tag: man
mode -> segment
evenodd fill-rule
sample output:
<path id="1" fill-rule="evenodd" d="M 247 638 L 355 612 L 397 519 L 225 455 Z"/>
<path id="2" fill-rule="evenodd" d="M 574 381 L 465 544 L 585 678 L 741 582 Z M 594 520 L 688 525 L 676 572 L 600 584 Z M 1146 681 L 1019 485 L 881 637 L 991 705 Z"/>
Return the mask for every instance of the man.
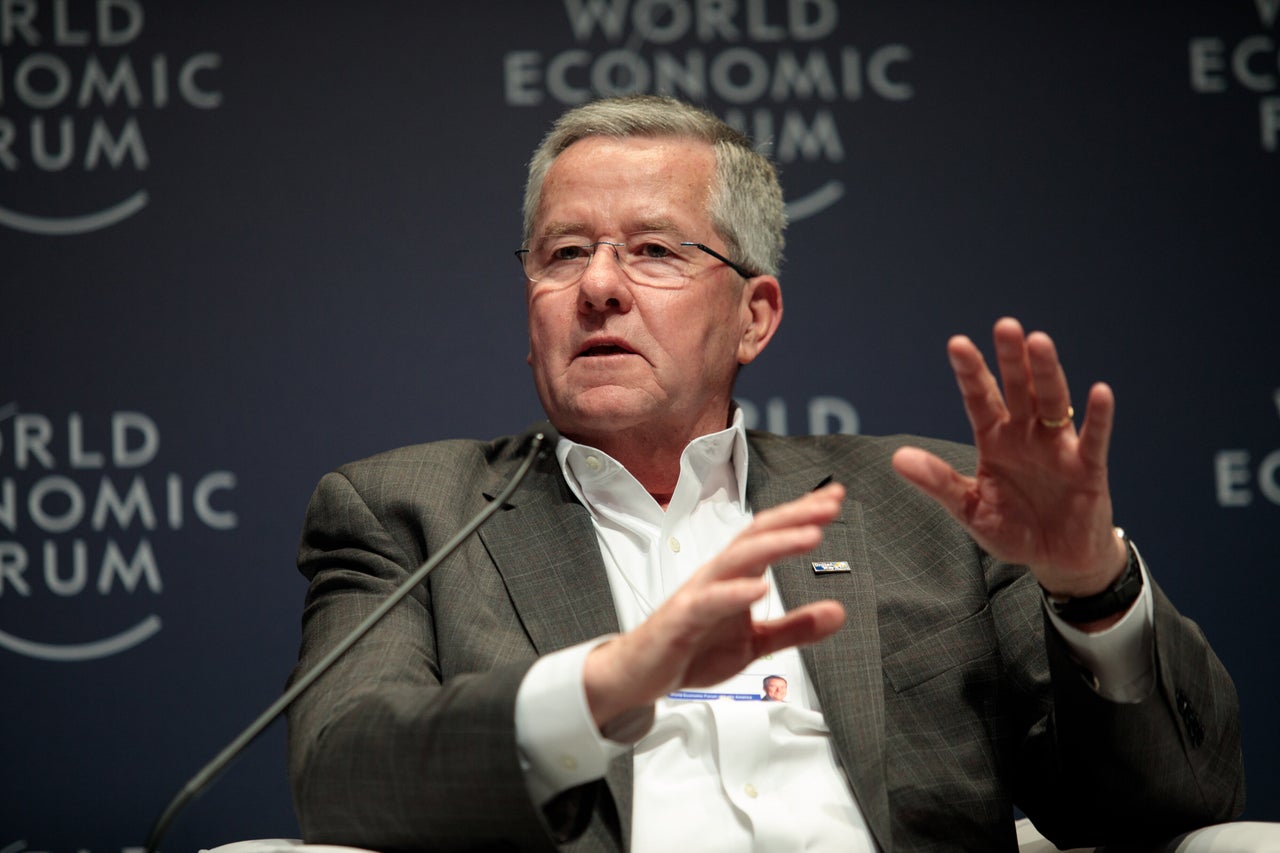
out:
<path id="1" fill-rule="evenodd" d="M 736 372 L 763 352 L 781 321 L 782 198 L 772 166 L 741 136 L 707 114 L 672 100 L 644 97 L 595 102 L 563 115 L 530 162 L 523 245 L 532 374 L 545 411 L 564 438 L 499 513 L 304 696 L 291 713 L 291 771 L 300 823 L 308 839 L 390 849 L 1000 850 L 1014 847 L 1013 803 L 1059 844 L 1166 835 L 1238 814 L 1244 798 L 1234 688 L 1196 628 L 1174 611 L 1113 525 L 1105 462 L 1115 400 L 1104 384 L 1091 389 L 1079 431 L 1052 341 L 1005 318 L 994 329 L 1003 394 L 972 341 L 956 337 L 947 347 L 974 431 L 977 452 L 938 442 L 831 436 L 788 439 L 745 431 L 731 397 Z M 408 447 L 347 466 L 323 479 L 309 510 L 298 563 L 310 582 L 299 671 L 306 669 L 499 490 L 527 449 L 505 439 Z M 788 702 L 731 702 L 760 683 L 758 673 L 786 673 Z"/>
<path id="2" fill-rule="evenodd" d="M 773 675 L 765 678 L 762 683 L 763 691 L 762 699 L 769 701 L 786 701 L 788 684 L 786 679 L 781 676 Z"/>

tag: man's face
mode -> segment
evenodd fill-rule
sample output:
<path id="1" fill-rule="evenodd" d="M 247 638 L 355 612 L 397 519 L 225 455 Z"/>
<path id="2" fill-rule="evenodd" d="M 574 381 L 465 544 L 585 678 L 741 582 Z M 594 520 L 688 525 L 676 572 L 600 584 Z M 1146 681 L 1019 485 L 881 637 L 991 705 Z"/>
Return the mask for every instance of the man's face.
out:
<path id="1" fill-rule="evenodd" d="M 787 694 L 787 681 L 781 678 L 771 678 L 766 681 L 764 685 L 766 695 L 770 700 L 777 701 L 785 701 Z"/>
<path id="2" fill-rule="evenodd" d="M 734 270 L 706 255 L 688 280 L 673 288 L 637 284 L 628 277 L 610 247 L 600 246 L 580 279 L 570 285 L 527 284 L 531 365 L 537 390 L 551 421 L 565 434 L 583 441 L 624 430 L 658 429 L 687 438 L 725 428 L 736 367 L 753 359 L 761 347 L 752 326 L 751 289 Z M 585 245 L 603 240 L 622 242 L 630 233 L 659 230 L 727 252 L 725 243 L 712 229 L 706 207 L 714 170 L 714 151 L 706 143 L 672 138 L 619 139 L 592 137 L 578 141 L 560 154 L 546 174 L 533 236 L 568 233 Z"/>

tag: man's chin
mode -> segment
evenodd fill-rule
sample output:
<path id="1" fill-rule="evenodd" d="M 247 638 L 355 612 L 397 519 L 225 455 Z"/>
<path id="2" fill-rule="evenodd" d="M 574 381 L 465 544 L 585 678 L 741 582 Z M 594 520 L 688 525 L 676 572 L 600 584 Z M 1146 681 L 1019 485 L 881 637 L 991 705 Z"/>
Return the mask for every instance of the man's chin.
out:
<path id="1" fill-rule="evenodd" d="M 632 386 L 610 385 L 593 387 L 577 393 L 570 398 L 555 405 L 543 405 L 552 421 L 563 434 L 599 434 L 628 429 L 652 421 L 662 410 L 661 404 L 649 395 Z"/>

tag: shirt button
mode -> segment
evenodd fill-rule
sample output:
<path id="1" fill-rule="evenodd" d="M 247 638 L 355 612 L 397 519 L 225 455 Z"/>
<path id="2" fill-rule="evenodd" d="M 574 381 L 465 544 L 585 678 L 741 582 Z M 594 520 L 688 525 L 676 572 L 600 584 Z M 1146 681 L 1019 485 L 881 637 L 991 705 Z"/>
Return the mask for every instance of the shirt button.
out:
<path id="1" fill-rule="evenodd" d="M 679 540 L 673 536 L 668 539 L 668 546 L 672 552 L 677 553 L 681 550 L 681 546 Z"/>
<path id="2" fill-rule="evenodd" d="M 754 785 L 748 782 L 743 789 L 747 797 L 754 799 L 758 797 L 758 791 Z"/>
<path id="3" fill-rule="evenodd" d="M 571 755 L 561 755 L 560 762 L 562 768 L 567 771 L 572 771 L 577 769 L 577 762 Z"/>
<path id="4" fill-rule="evenodd" d="M 593 471 L 599 471 L 602 467 L 603 464 L 599 457 L 592 455 L 586 457 L 585 461 L 588 467 Z"/>

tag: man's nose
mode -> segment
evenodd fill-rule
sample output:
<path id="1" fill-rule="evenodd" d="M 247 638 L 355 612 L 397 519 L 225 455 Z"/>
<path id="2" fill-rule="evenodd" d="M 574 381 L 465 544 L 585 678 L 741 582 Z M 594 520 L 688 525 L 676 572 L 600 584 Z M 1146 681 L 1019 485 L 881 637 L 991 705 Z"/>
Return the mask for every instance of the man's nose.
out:
<path id="1" fill-rule="evenodd" d="M 627 311 L 631 304 L 630 282 L 622 266 L 617 247 L 607 243 L 597 244 L 579 281 L 579 305 L 584 310 L 603 310 L 609 307 Z"/>

